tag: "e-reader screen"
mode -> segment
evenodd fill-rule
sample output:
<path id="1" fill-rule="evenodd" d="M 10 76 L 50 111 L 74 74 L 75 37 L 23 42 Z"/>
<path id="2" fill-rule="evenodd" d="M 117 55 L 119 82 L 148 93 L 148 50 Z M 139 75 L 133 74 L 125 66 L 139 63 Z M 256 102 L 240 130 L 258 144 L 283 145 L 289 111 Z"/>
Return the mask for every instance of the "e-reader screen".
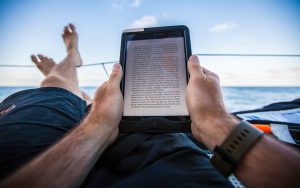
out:
<path id="1" fill-rule="evenodd" d="M 187 83 L 186 51 L 184 35 L 179 31 L 175 31 L 164 33 L 133 34 L 127 36 L 125 46 L 126 50 L 126 65 L 124 77 L 124 109 L 123 116 L 188 116 L 189 114 L 186 105 L 186 99 L 185 95 Z"/>

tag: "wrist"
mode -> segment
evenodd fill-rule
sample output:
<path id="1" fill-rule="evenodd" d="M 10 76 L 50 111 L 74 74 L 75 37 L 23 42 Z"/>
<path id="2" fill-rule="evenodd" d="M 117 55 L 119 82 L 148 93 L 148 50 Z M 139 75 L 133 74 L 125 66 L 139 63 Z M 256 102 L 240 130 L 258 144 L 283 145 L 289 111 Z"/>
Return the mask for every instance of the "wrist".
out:
<path id="1" fill-rule="evenodd" d="M 214 153 L 211 159 L 212 164 L 213 164 L 224 177 L 228 177 L 235 169 L 239 165 L 243 158 L 257 141 L 263 136 L 263 132 L 253 127 L 249 123 L 242 121 L 237 125 L 225 139 L 222 144 L 215 146 Z"/>
<path id="2" fill-rule="evenodd" d="M 203 129 L 200 134 L 201 134 L 202 139 L 200 140 L 206 145 L 209 150 L 213 151 L 214 149 L 217 145 L 221 145 L 227 137 L 232 131 L 240 122 L 239 120 L 229 114 L 224 115 L 226 116 L 210 118 L 210 120 L 202 121 L 200 126 L 204 128 Z"/>
<path id="3" fill-rule="evenodd" d="M 112 125 L 98 116 L 98 117 L 91 113 L 85 118 L 85 119 L 83 123 L 86 128 L 87 126 L 87 130 L 96 138 L 108 140 L 108 142 L 109 144 L 114 141 L 118 134 L 118 126 L 114 125 Z"/>
<path id="4" fill-rule="evenodd" d="M 112 131 L 113 130 L 117 128 L 119 126 L 114 121 L 110 121 L 109 118 L 106 117 L 109 115 L 105 114 L 96 112 L 98 111 L 91 110 L 87 117 L 86 116 L 86 121 L 87 121 L 92 124 L 99 127 L 106 127 L 107 129 Z"/>

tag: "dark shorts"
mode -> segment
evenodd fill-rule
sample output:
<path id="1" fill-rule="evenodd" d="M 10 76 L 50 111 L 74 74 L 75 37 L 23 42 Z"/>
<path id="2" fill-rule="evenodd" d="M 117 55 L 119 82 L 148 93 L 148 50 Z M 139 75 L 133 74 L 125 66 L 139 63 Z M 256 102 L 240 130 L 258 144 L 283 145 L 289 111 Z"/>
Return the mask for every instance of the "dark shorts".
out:
<path id="1" fill-rule="evenodd" d="M 216 171 L 210 163 L 205 151 L 200 148 L 184 134 L 142 134 L 137 133 L 128 135 L 124 134 L 119 135 L 118 139 L 103 153 L 82 186 L 83 187 L 189 187 L 229 187 L 232 185 Z M 87 109 L 85 101 L 68 91 L 60 88 L 41 88 L 22 91 L 14 94 L 5 99 L 0 105 L 0 178 L 2 179 L 13 172 L 17 169 L 62 138 L 66 133 L 79 124 L 87 112 Z"/>

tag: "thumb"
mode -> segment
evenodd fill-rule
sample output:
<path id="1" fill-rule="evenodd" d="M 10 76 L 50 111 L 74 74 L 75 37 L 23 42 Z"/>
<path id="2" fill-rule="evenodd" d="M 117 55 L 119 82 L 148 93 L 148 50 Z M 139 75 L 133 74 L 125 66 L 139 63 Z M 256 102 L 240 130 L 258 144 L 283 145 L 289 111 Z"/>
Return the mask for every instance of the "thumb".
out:
<path id="1" fill-rule="evenodd" d="M 109 78 L 109 82 L 114 85 L 117 85 L 119 87 L 122 77 L 122 68 L 120 64 L 119 63 L 115 63 L 117 64 L 114 64 L 112 72 Z"/>
<path id="2" fill-rule="evenodd" d="M 200 62 L 197 56 L 195 55 L 191 55 L 193 56 L 190 56 L 188 63 L 188 70 L 191 77 L 198 75 L 198 76 L 200 75 L 204 75 L 203 69 L 202 68 L 200 64 Z"/>

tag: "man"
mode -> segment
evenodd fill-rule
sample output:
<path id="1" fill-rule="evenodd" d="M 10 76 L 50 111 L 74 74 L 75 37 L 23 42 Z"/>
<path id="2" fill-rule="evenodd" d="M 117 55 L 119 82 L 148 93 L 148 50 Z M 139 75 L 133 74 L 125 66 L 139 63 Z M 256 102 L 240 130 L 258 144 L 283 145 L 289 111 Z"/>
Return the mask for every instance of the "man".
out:
<path id="1" fill-rule="evenodd" d="M 231 185 L 210 163 L 205 153 L 183 134 L 160 134 L 154 135 L 144 134 L 118 135 L 118 126 L 122 115 L 123 103 L 123 98 L 119 87 L 122 76 L 122 67 L 116 63 L 108 81 L 98 88 L 95 94 L 92 107 L 88 112 L 87 105 L 93 101 L 79 89 L 76 68 L 82 64 L 77 44 L 78 38 L 74 25 L 70 24 L 64 28 L 63 37 L 67 51 L 67 56 L 61 63 L 57 64 L 51 59 L 41 55 L 32 56 L 32 60 L 45 76 L 40 88 L 15 93 L 1 103 L 0 130 L 1 139 L 0 144 L 1 163 L 0 167 L 2 182 L 0 187 L 136 187 L 230 187 Z M 188 63 L 190 78 L 186 91 L 187 99 L 187 105 L 192 121 L 192 132 L 195 139 L 203 143 L 212 152 L 216 146 L 220 146 L 227 137 L 240 122 L 226 111 L 223 102 L 218 76 L 200 66 L 197 56 L 191 56 Z M 262 136 L 252 147 L 238 164 L 234 172 L 241 182 L 248 187 L 295 187 L 299 185 L 300 156 L 296 151 L 266 136 Z"/>

